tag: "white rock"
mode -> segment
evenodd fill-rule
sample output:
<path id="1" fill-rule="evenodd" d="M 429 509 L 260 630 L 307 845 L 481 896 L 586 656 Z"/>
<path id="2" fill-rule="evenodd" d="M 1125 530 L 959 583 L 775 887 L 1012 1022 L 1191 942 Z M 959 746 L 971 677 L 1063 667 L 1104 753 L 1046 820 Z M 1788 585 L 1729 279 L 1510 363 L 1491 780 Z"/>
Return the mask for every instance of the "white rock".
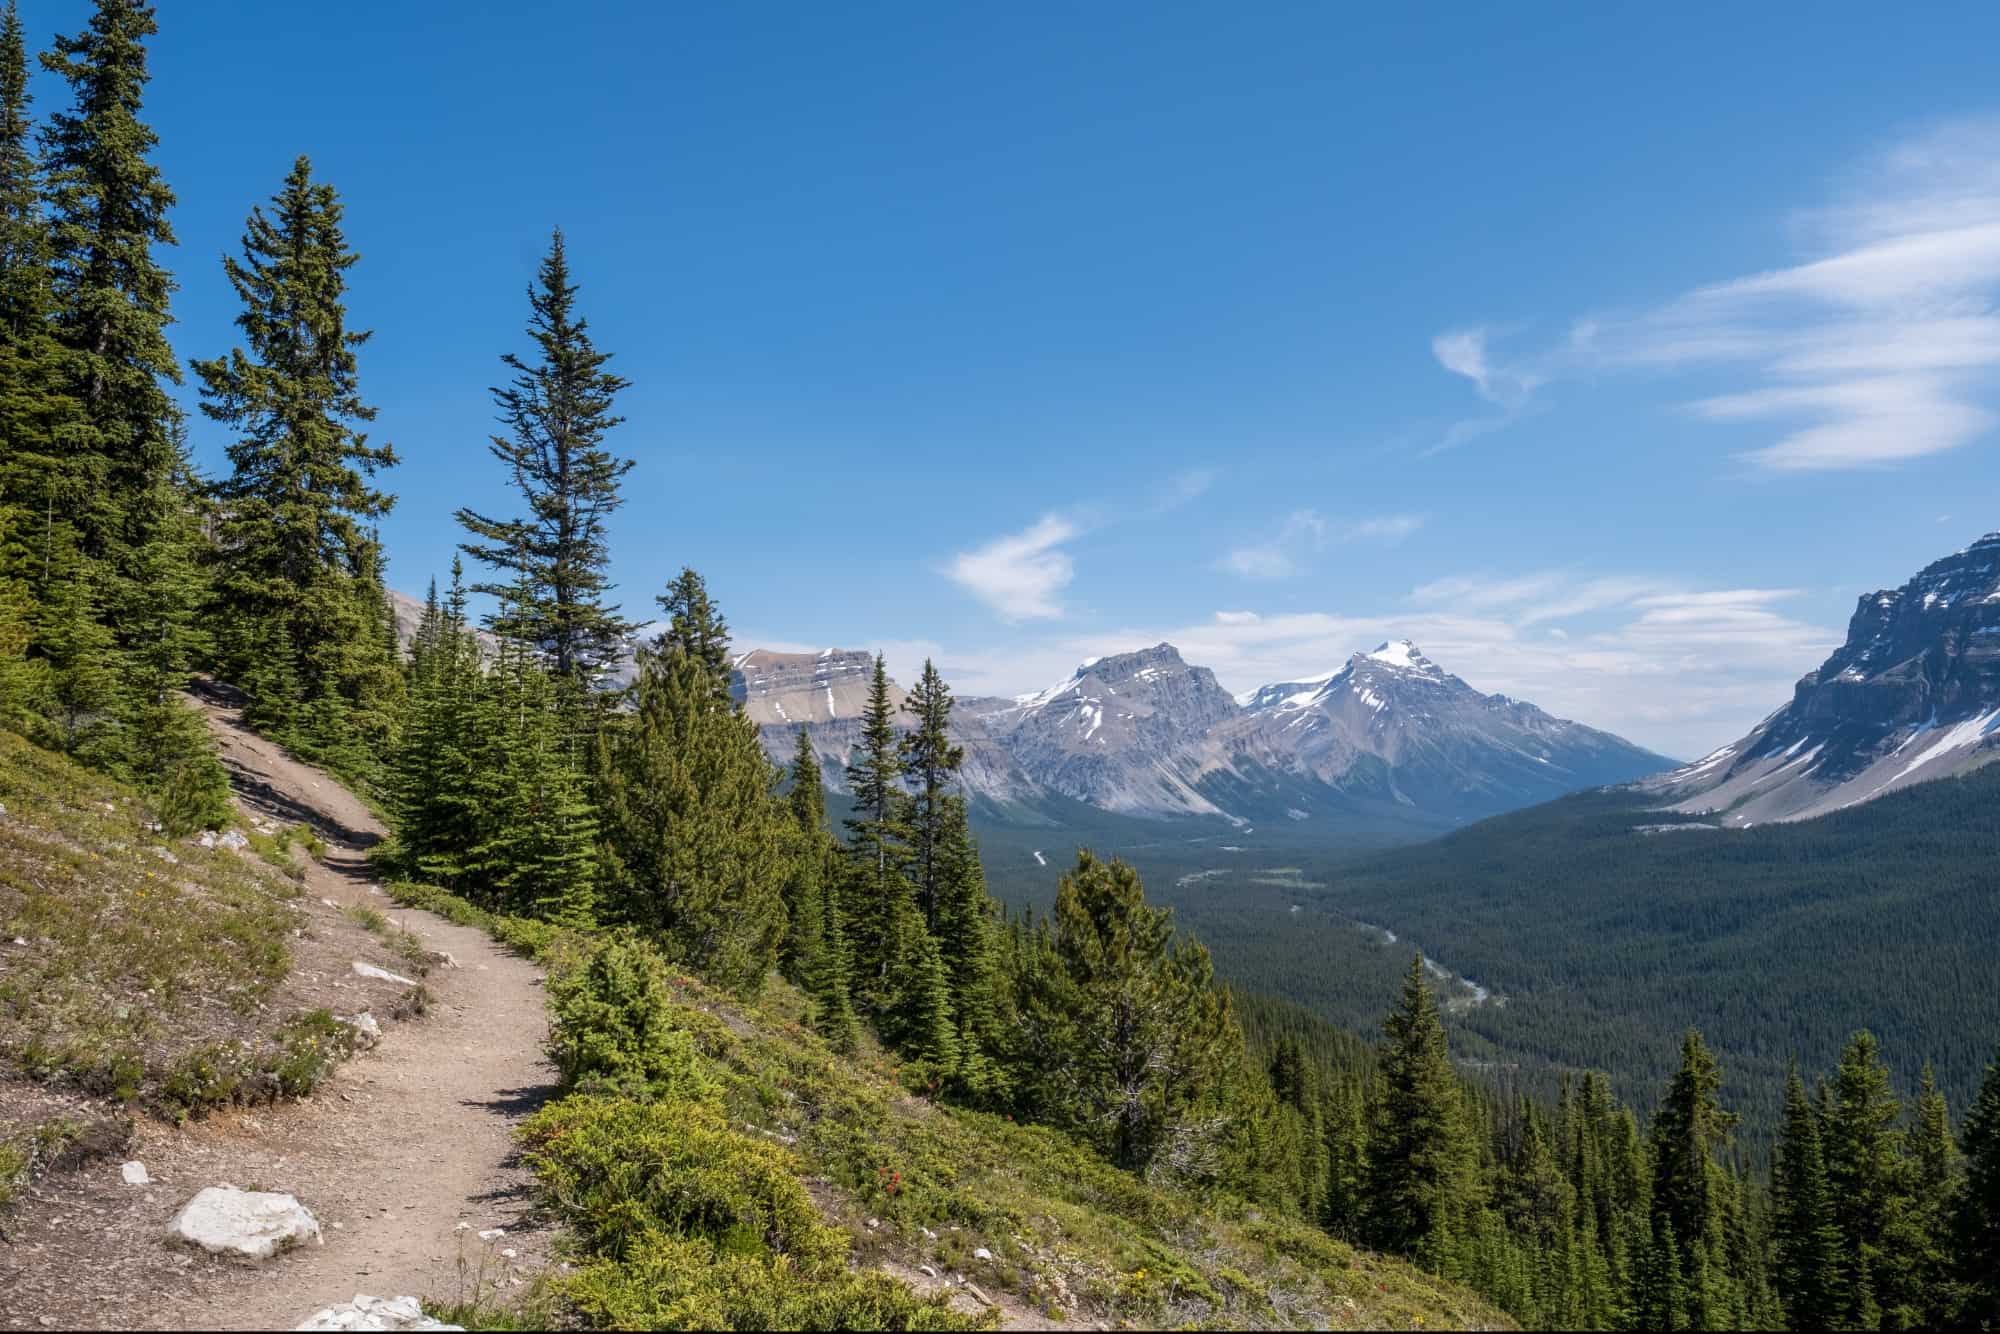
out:
<path id="1" fill-rule="evenodd" d="M 452 954 L 446 951 L 431 951 L 427 956 L 430 962 L 437 964 L 449 969 L 460 969 L 460 965 Z"/>
<path id="2" fill-rule="evenodd" d="M 172 1220 L 169 1233 L 180 1241 L 210 1253 L 255 1261 L 265 1260 L 300 1244 L 323 1244 L 320 1227 L 309 1211 L 290 1195 L 270 1192 L 247 1192 L 225 1185 L 202 1189 Z"/>
<path id="3" fill-rule="evenodd" d="M 484 1242 L 491 1242 L 505 1235 L 505 1230 L 501 1228 L 482 1229 L 478 1234 L 479 1239 Z"/>
<path id="4" fill-rule="evenodd" d="M 510 1260 L 518 1258 L 518 1252 L 516 1248 L 503 1248 L 499 1253 L 501 1257 Z"/>
<path id="5" fill-rule="evenodd" d="M 354 1015 L 340 1017 L 340 1021 L 354 1030 L 356 1047 L 363 1050 L 371 1048 L 379 1042 L 382 1035 L 380 1024 L 370 1012 L 364 1011 Z"/>
<path id="6" fill-rule="evenodd" d="M 121 1167 L 122 1180 L 129 1185 L 142 1186 L 151 1184 L 151 1179 L 143 1163 L 135 1160 L 123 1163 Z"/>
<path id="7" fill-rule="evenodd" d="M 992 1261 L 994 1257 L 991 1251 L 984 1247 L 977 1247 L 973 1253 L 976 1259 L 987 1261 Z"/>
<path id="8" fill-rule="evenodd" d="M 179 858 L 169 849 L 164 847 L 156 846 L 151 849 L 155 854 L 170 865 L 179 865 Z"/>
<path id="9" fill-rule="evenodd" d="M 217 836 L 213 830 L 203 830 L 194 840 L 197 846 L 206 849 L 214 849 L 217 845 Z"/>
<path id="10" fill-rule="evenodd" d="M 446 1324 L 424 1314 L 417 1297 L 408 1296 L 386 1299 L 358 1293 L 352 1301 L 323 1309 L 294 1328 L 303 1331 L 329 1331 L 346 1330 L 369 1331 L 445 1331 L 464 1330 L 462 1326 Z"/>
<path id="11" fill-rule="evenodd" d="M 928 1277 L 935 1278 L 938 1276 L 935 1268 L 928 1264 L 921 1264 L 917 1267 L 920 1272 Z"/>
<path id="12" fill-rule="evenodd" d="M 239 831 L 232 829 L 222 833 L 217 841 L 217 845 L 230 850 L 239 850 L 249 845 L 248 837 Z"/>
<path id="13" fill-rule="evenodd" d="M 351 968 L 355 974 L 362 977 L 390 982 L 406 986 L 416 986 L 413 980 L 361 961 L 354 961 Z"/>

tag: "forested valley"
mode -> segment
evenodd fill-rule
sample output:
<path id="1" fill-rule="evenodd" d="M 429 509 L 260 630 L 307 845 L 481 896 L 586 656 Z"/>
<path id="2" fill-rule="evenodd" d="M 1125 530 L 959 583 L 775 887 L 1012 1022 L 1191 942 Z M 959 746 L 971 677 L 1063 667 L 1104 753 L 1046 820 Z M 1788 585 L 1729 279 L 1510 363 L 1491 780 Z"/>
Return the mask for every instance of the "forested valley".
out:
<path id="1" fill-rule="evenodd" d="M 1149 899 L 1132 866 L 1080 852 L 1044 911 L 1005 913 L 989 893 L 949 737 L 953 692 L 928 663 L 899 726 L 879 657 L 861 745 L 846 765 L 852 812 L 834 828 L 806 732 L 788 773 L 773 767 L 731 694 L 729 625 L 700 574 L 687 569 L 664 590 L 630 688 L 608 684 L 634 623 L 615 600 L 607 524 L 634 464 L 616 449 L 622 379 L 590 333 L 581 257 L 550 236 L 516 331 L 494 331 L 503 366 L 489 460 L 519 491 L 509 513 L 458 512 L 465 564 L 438 574 L 408 652 L 397 641 L 377 520 L 392 507 L 396 448 L 374 438 L 360 370 L 367 332 L 350 323 L 342 197 L 303 155 L 254 207 L 222 275 L 241 300 L 237 346 L 178 350 L 170 342 L 172 206 L 143 113 L 152 6 L 99 0 L 88 27 L 39 57 L 71 97 L 43 113 L 29 103 L 27 34 L 11 2 L 0 35 L 0 721 L 39 746 L 143 789 L 175 834 L 222 819 L 227 779 L 183 693 L 199 672 L 245 691 L 249 721 L 266 736 L 346 777 L 390 815 L 396 834 L 380 861 L 414 901 L 449 902 L 567 960 L 551 981 L 555 1058 L 569 1096 L 538 1115 L 534 1151 L 574 1197 L 600 1201 L 564 1311 L 603 1328 L 679 1324 L 914 1327 L 946 1315 L 847 1274 L 809 1223 L 783 1215 L 731 1232 L 653 1199 L 619 1202 L 619 1159 L 667 1141 L 721 1175 L 785 1162 L 721 1118 L 693 1056 L 710 1035 L 677 1027 L 663 999 L 675 977 L 739 998 L 795 990 L 811 1050 L 837 1063 L 884 1051 L 909 1098 L 1052 1131 L 1129 1190 L 1169 1189 L 1217 1213 L 1271 1215 L 1469 1287 L 1524 1324 L 1553 1328 L 1901 1328 L 1952 1323 L 2000 1328 L 2000 1071 L 1989 1026 L 1979 1077 L 1955 1044 L 1948 1057 L 1971 1097 L 1952 1106 L 1927 1070 L 1913 1086 L 1889 1073 L 1936 1056 L 1900 1018 L 1844 1038 L 1836 1061 L 1777 1072 L 1825 1034 L 1770 1028 L 1753 1100 L 1781 1109 L 1769 1162 L 1741 1151 L 1718 1057 L 1700 1033 L 1644 1032 L 1660 1072 L 1642 1120 L 1582 1058 L 1549 1094 L 1522 1095 L 1452 1061 L 1432 980 L 1413 959 L 1381 1032 L 1357 1036 L 1218 976 L 1207 948 Z M 190 461 L 191 430 L 227 439 L 227 474 L 202 476 Z M 1625 897 L 1666 902 L 1688 869 L 1666 862 Z M 202 421 L 189 422 L 168 390 L 192 375 Z"/>

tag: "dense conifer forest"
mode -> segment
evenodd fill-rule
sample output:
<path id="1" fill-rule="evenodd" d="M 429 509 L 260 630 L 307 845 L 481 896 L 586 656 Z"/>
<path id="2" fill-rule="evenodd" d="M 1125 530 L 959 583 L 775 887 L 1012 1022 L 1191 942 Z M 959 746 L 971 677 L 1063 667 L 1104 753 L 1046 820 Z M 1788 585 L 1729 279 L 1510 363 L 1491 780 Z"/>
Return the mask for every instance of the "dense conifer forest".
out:
<path id="1" fill-rule="evenodd" d="M 170 829 L 192 831 L 222 819 L 226 776 L 182 693 L 198 671 L 237 685 L 264 733 L 349 777 L 392 815 L 391 873 L 587 943 L 589 958 L 558 987 L 558 1065 L 592 1099 L 546 1112 L 537 1133 L 618 1152 L 694 1092 L 655 996 L 668 969 L 745 997 L 784 977 L 809 1000 L 812 1040 L 836 1055 L 879 1041 L 912 1094 L 1054 1129 L 1111 1171 L 1283 1215 L 1469 1285 L 1527 1324 L 1560 1328 L 1898 1328 L 1955 1321 L 2000 1328 L 2000 1078 L 1992 1010 L 1870 1017 L 1883 1036 L 1821 1032 L 1805 977 L 1758 972 L 1666 931 L 1694 902 L 1719 940 L 1739 917 L 1825 942 L 1827 986 L 1863 987 L 1859 927 L 1923 911 L 1926 969 L 1976 969 L 1960 933 L 1982 864 L 1945 829 L 1992 826 L 1989 783 L 1918 789 L 1851 816 L 1773 834 L 1664 837 L 1596 868 L 1589 839 L 1552 838 L 1548 858 L 1583 858 L 1598 904 L 1537 900 L 1550 866 L 1482 867 L 1474 830 L 1427 853 L 1430 879 L 1380 866 L 1342 881 L 1345 911 L 1454 915 L 1492 983 L 1530 991 L 1585 932 L 1511 935 L 1481 913 L 1609 914 L 1660 927 L 1664 969 L 1626 957 L 1649 1021 L 1620 1029 L 1547 1003 L 1509 1009 L 1493 1040 L 1540 1047 L 1565 1069 L 1551 1096 L 1526 1096 L 1452 1060 L 1431 975 L 1410 958 L 1379 1034 L 1337 1031 L 1290 1004 L 1219 985 L 1209 950 L 1149 896 L 1131 864 L 1079 852 L 1043 910 L 1004 913 L 990 893 L 958 778 L 951 689 L 927 663 L 899 727 L 881 659 L 847 778 L 853 806 L 835 828 L 806 733 L 788 774 L 773 767 L 730 690 L 727 620 L 693 569 L 655 594 L 659 622 L 626 689 L 606 673 L 632 622 L 615 602 L 605 522 L 634 463 L 618 453 L 620 378 L 589 332 L 588 260 L 552 236 L 516 329 L 493 331 L 504 372 L 491 462 L 519 487 L 512 513 L 459 512 L 465 561 L 433 586 L 409 652 L 397 646 L 375 521 L 393 505 L 394 447 L 371 437 L 361 355 L 368 334 L 350 323 L 341 197 L 303 155 L 247 213 L 242 248 L 220 275 L 242 300 L 237 346 L 175 350 L 167 336 L 176 278 L 160 265 L 174 203 L 143 114 L 152 5 L 99 0 L 87 27 L 39 56 L 67 93 L 49 109 L 28 101 L 29 37 L 11 3 L 0 31 L 0 721 L 39 743 L 151 791 Z M 608 1242 L 581 1313 L 614 1325 L 650 1308 L 644 1274 L 713 1273 L 729 1299 L 684 1310 L 800 1324 L 930 1319 L 802 1261 L 748 1267 L 735 1252 L 650 1235 Z M 1633 1043 L 1653 1052 L 1643 1119 L 1593 1066 L 1632 1059 Z M 1768 1168 L 1735 1143 L 1741 1102 L 1782 1108 Z M 1686 1023 L 1699 1013 L 1725 1051 L 1755 1048 L 1754 1093 L 1734 1101 L 1717 1048 Z M 186 443 L 197 426 L 227 442 L 228 475 L 199 476 Z M 206 425 L 185 421 L 167 390 L 193 372 Z M 1913 901 L 1907 886 L 1954 857 L 1944 888 Z M 1721 1011 L 1694 1003 L 1728 977 Z M 690 1113 L 688 1137 L 727 1133 Z"/>

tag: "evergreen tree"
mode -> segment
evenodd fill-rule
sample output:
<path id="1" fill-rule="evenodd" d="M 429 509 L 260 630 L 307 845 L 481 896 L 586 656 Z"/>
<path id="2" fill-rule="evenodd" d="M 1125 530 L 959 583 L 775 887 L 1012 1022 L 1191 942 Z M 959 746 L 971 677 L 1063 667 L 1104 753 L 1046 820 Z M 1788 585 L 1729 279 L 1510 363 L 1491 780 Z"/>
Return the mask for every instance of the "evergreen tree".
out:
<path id="1" fill-rule="evenodd" d="M 868 700 L 863 712 L 861 749 L 847 766 L 846 775 L 854 801 L 854 815 L 846 821 L 853 864 L 847 877 L 845 920 L 851 928 L 848 940 L 857 964 L 857 982 L 885 978 L 890 958 L 890 934 L 900 906 L 910 893 L 905 874 L 908 832 L 900 817 L 902 767 L 894 724 L 895 708 L 889 690 L 885 659 L 876 655 Z"/>
<path id="2" fill-rule="evenodd" d="M 1672 1248 L 1679 1272 L 1683 1327 L 1701 1329 L 1724 1328 L 1731 1324 L 1731 1312 L 1741 1301 L 1740 1280 L 1727 1267 L 1724 1188 L 1726 1176 L 1715 1157 L 1726 1144 L 1736 1118 L 1722 1109 L 1717 1097 L 1721 1081 L 1720 1068 L 1698 1033 L 1690 1029 L 1683 1041 L 1681 1065 L 1669 1083 L 1653 1123 L 1653 1211 Z"/>
<path id="3" fill-rule="evenodd" d="M 474 758 L 483 748 L 479 643 L 468 624 L 461 561 L 454 559 L 448 598 L 440 605 L 434 589 L 412 646 L 408 700 L 394 763 L 394 797 L 398 814 L 397 831 L 409 871 L 421 879 L 450 888 L 463 888 L 469 853 L 480 837 L 482 815 L 478 792 L 480 777 Z"/>
<path id="4" fill-rule="evenodd" d="M 1951 1208 L 1960 1173 L 1960 1157 L 1951 1132 L 1947 1099 L 1938 1087 L 1931 1065 L 1924 1065 L 1921 1075 L 1915 1129 L 1910 1146 L 1914 1176 L 1899 1243 L 1908 1256 L 1910 1305 L 1904 1313 L 1913 1325 L 1936 1326 L 1952 1322 L 1960 1300 L 1951 1258 Z"/>
<path id="5" fill-rule="evenodd" d="M 1863 1030 L 1849 1040 L 1830 1086 L 1831 1104 L 1823 1132 L 1833 1221 L 1841 1236 L 1844 1300 L 1841 1323 L 1851 1328 L 1876 1328 L 1885 1309 L 1901 1308 L 1911 1297 L 1905 1281 L 1907 1257 L 1897 1240 L 1907 1206 L 1908 1169 L 1900 1123 L 1902 1110 L 1873 1036 Z"/>
<path id="6" fill-rule="evenodd" d="M 0 511 L 9 515 L 0 534 L 0 580 L 21 581 L 13 596 L 23 600 L 50 580 L 59 531 L 68 532 L 68 515 L 80 497 L 58 432 L 75 416 L 75 404 L 65 396 L 59 347 L 53 336 L 47 236 L 40 205 L 42 181 L 34 150 L 26 47 L 17 10 L 11 0 L 0 22 Z M 22 625 L 32 619 L 24 606 L 20 613 Z"/>
<path id="7" fill-rule="evenodd" d="M 951 692 L 928 658 L 917 684 L 906 698 L 905 709 L 915 717 L 915 727 L 900 739 L 900 765 L 913 787 L 905 819 L 909 834 L 910 872 L 917 903 L 929 930 L 937 930 L 942 872 L 941 845 L 949 816 L 945 806 L 965 753 L 949 739 Z"/>
<path id="8" fill-rule="evenodd" d="M 1453 1227 L 1473 1191 L 1474 1146 L 1466 1124 L 1457 1076 L 1450 1063 L 1445 1033 L 1418 955 L 1407 972 L 1400 1006 L 1385 1020 L 1378 1088 L 1368 1146 L 1367 1193 L 1364 1238 L 1379 1249 L 1417 1256 L 1435 1269 L 1444 1269 L 1453 1249 Z"/>
<path id="9" fill-rule="evenodd" d="M 1968 1326 L 2000 1331 L 2000 1054 L 1985 1069 L 1983 1081 L 1964 1126 L 1963 1143 L 1966 1170 L 1963 1183 L 1955 1198 L 1953 1233 L 1958 1276 L 1964 1285 L 1964 1303 L 1959 1316 Z"/>
<path id="10" fill-rule="evenodd" d="M 928 1076 L 934 1091 L 956 1078 L 960 1058 L 957 1028 L 951 1000 L 950 977 L 936 941 L 908 898 L 898 904 L 890 928 L 886 982 L 881 1007 L 881 1027 L 885 1038 L 920 1065 L 920 1072 Z"/>
<path id="11" fill-rule="evenodd" d="M 790 844 L 787 814 L 773 793 L 774 775 L 759 745 L 755 727 L 739 709 L 717 703 L 710 667 L 676 646 L 665 654 L 643 653 L 632 717 L 600 734 L 597 784 L 604 835 L 602 851 L 606 904 L 625 920 L 650 930 L 668 954 L 723 986 L 754 992 L 774 963 L 787 926 L 781 892 Z"/>
<path id="12" fill-rule="evenodd" d="M 1022 1048 L 1016 1073 L 1028 1111 L 1091 1141 L 1122 1167 L 1200 1180 L 1215 1174 L 1219 1141 L 1233 1117 L 1225 1101 L 1230 1072 L 1241 1065 L 1241 1037 L 1223 997 L 1214 988 L 1207 949 L 1189 939 L 1176 940 L 1170 911 L 1147 906 L 1137 873 L 1123 862 L 1102 863 L 1085 850 L 1059 884 L 1054 912 L 1023 944 L 1024 962 L 1017 970 Z"/>
<path id="13" fill-rule="evenodd" d="M 664 593 L 656 599 L 667 624 L 655 641 L 655 650 L 663 654 L 677 648 L 701 667 L 718 702 L 726 705 L 731 701 L 729 640 L 727 623 L 707 592 L 703 578 L 691 568 L 684 568 Z"/>
<path id="14" fill-rule="evenodd" d="M 175 198 L 149 159 L 158 137 L 138 116 L 148 75 L 144 41 L 156 33 L 153 6 L 134 0 L 97 0 L 86 31 L 74 37 L 58 37 L 41 64 L 70 87 L 74 108 L 52 114 L 42 136 L 48 260 L 56 330 L 79 419 L 63 428 L 64 451 L 72 466 L 70 494 L 84 559 L 109 562 L 111 581 L 130 580 L 129 552 L 152 539 L 134 512 L 134 500 L 177 463 L 172 427 L 178 417 L 161 381 L 179 382 L 179 370 L 165 335 L 174 280 L 155 260 L 153 247 L 175 241 L 166 216 Z M 114 609 L 128 602 L 115 588 L 106 599 Z"/>
<path id="15" fill-rule="evenodd" d="M 957 1024 L 957 1092 L 975 1102 L 992 1102 L 1004 1095 L 1007 1077 L 1003 1058 L 1008 1024 L 1002 962 L 997 934 L 997 905 L 987 892 L 985 876 L 963 798 L 949 795 L 939 805 L 939 832 L 934 853 L 939 898 L 935 939 L 947 975 L 951 1009 Z"/>
<path id="16" fill-rule="evenodd" d="M 100 567 L 87 563 L 66 539 L 59 548 L 39 609 L 36 639 L 48 669 L 45 707 L 51 722 L 53 741 L 59 748 L 89 764 L 112 768 L 123 751 L 122 722 L 128 698 L 116 670 L 113 636 L 100 615 L 101 595 L 95 582 Z"/>
<path id="17" fill-rule="evenodd" d="M 309 159 L 300 156 L 269 206 L 252 208 L 242 240 L 242 257 L 225 256 L 223 269 L 243 307 L 235 320 L 245 342 L 224 356 L 191 363 L 201 383 L 203 414 L 238 433 L 228 450 L 233 472 L 217 486 L 217 621 L 225 630 L 218 648 L 221 669 L 252 694 L 248 719 L 299 750 L 352 772 L 368 769 L 386 740 L 380 720 L 357 736 L 394 657 L 379 632 L 385 596 L 378 543 L 368 524 L 390 510 L 394 499 L 370 483 L 377 470 L 397 463 L 392 447 L 372 444 L 360 428 L 376 416 L 359 394 L 356 351 L 370 335 L 347 327 L 347 272 L 359 261 L 342 233 L 343 207 L 332 185 L 313 180 Z"/>
<path id="18" fill-rule="evenodd" d="M 622 504 L 618 486 L 634 461 L 619 459 L 603 446 L 606 435 L 624 419 L 613 414 L 614 399 L 630 383 L 607 369 L 611 354 L 598 351 L 576 306 L 578 287 L 571 279 L 562 232 L 557 229 L 528 294 L 531 310 L 528 332 L 536 350 L 533 364 L 509 352 L 501 360 L 514 373 L 508 386 L 491 390 L 507 433 L 491 438 L 491 452 L 507 467 L 526 504 L 525 516 L 501 519 L 460 508 L 456 517 L 474 538 L 463 546 L 468 555 L 512 577 L 502 583 L 478 584 L 474 590 L 511 596 L 510 620 L 492 625 L 496 633 L 528 642 L 549 661 L 558 677 L 587 686 L 620 657 L 629 626 L 605 599 L 610 590 L 606 518 Z"/>
<path id="19" fill-rule="evenodd" d="M 792 976 L 813 1004 L 814 1026 L 837 1051 L 852 1052 L 858 1041 L 858 1025 L 852 1006 L 847 955 L 834 874 L 833 845 L 827 821 L 821 768 L 807 728 L 801 727 L 789 776 L 788 805 L 800 840 L 791 896 L 786 906 L 792 930 L 790 953 Z"/>
<path id="20" fill-rule="evenodd" d="M 1775 1279 L 1791 1327 L 1797 1329 L 1830 1329 L 1841 1315 L 1836 1268 L 1841 1237 L 1832 1223 L 1818 1119 L 1795 1064 L 1787 1078 L 1784 1119 L 1774 1164 L 1772 1186 L 1775 1215 Z"/>

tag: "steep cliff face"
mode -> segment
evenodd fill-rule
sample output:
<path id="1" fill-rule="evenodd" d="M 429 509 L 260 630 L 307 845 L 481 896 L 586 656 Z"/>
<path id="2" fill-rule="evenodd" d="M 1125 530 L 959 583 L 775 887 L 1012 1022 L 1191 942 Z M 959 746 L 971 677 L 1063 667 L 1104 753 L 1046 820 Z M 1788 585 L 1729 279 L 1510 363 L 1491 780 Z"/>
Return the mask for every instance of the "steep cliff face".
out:
<path id="1" fill-rule="evenodd" d="M 732 692 L 758 727 L 765 750 L 775 763 L 788 764 L 793 757 L 798 729 L 806 726 L 829 786 L 845 791 L 845 764 L 861 740 L 861 717 L 866 707 L 873 671 L 873 657 L 864 651 L 829 649 L 816 654 L 788 654 L 758 650 L 742 655 L 733 663 Z M 1036 790 L 997 743 L 976 710 L 955 709 L 952 734 L 966 752 L 962 773 L 967 790 L 996 802 L 1009 803 L 1030 799 Z M 899 731 L 911 728 L 915 721 L 903 708 L 906 692 L 892 680 L 888 688 Z"/>
<path id="2" fill-rule="evenodd" d="M 1738 825 L 1819 815 L 1915 783 L 1960 773 L 2000 756 L 2000 532 L 1925 568 L 1904 586 L 1860 598 L 1845 642 L 1820 668 L 1799 680 L 1792 700 L 1742 739 L 1663 777 L 1653 787 L 1676 800 L 1676 810 L 1720 814 L 1725 823 Z"/>
<path id="3" fill-rule="evenodd" d="M 1236 716 L 1241 710 L 1209 669 L 1187 665 L 1172 645 L 1163 643 L 1143 650 L 1089 660 L 1066 680 L 983 716 L 986 723 L 1022 771 L 1043 789 L 1108 810 L 1139 815 L 1224 814 L 1192 786 L 1202 740 L 1215 724 Z"/>

